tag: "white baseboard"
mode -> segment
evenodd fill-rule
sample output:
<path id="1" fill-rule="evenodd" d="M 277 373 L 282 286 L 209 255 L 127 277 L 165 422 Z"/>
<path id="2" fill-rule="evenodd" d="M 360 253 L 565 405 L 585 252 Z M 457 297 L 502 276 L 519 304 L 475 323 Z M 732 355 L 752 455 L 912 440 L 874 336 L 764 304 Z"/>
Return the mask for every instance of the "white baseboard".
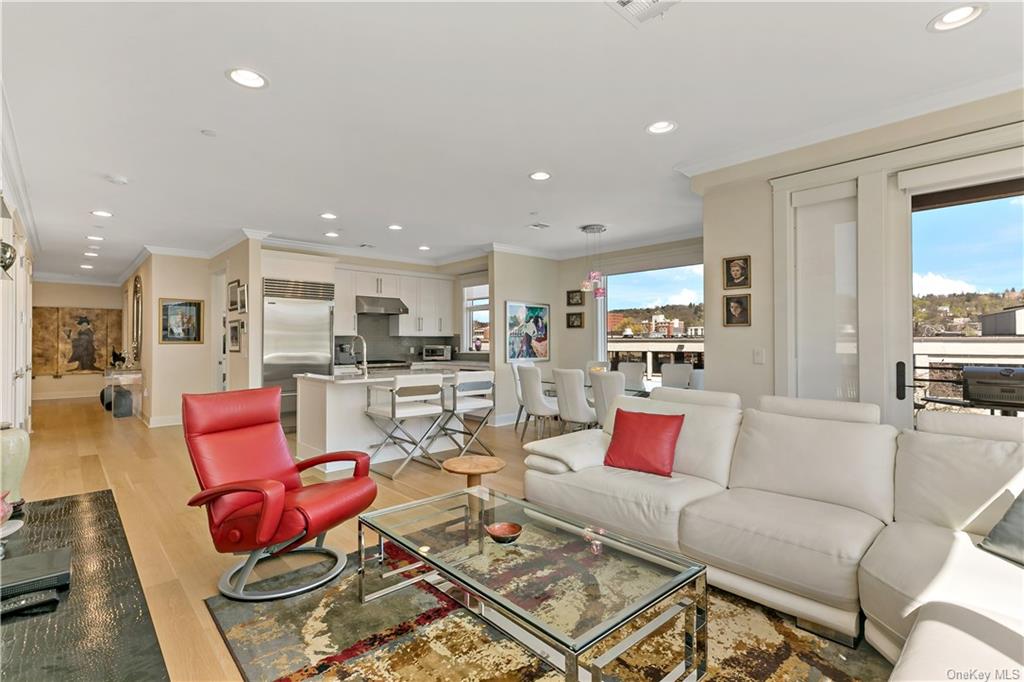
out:
<path id="1" fill-rule="evenodd" d="M 511 425 L 515 423 L 516 419 L 516 412 L 505 414 L 495 414 L 492 421 L 492 425 L 497 427 Z"/>
<path id="2" fill-rule="evenodd" d="M 167 416 L 151 417 L 143 420 L 149 428 L 155 428 L 180 425 L 183 423 L 180 415 L 169 415 Z"/>
<path id="3" fill-rule="evenodd" d="M 85 391 L 73 391 L 52 393 L 48 393 L 40 395 L 32 395 L 32 402 L 63 399 L 96 398 L 97 402 L 99 401 L 98 391 L 91 390 Z"/>

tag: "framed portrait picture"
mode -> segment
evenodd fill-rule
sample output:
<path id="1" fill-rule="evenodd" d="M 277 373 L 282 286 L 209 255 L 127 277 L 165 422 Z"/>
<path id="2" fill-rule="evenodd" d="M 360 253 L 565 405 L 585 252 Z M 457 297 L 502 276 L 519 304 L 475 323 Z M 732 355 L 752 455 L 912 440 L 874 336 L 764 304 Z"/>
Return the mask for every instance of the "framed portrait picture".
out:
<path id="1" fill-rule="evenodd" d="M 581 306 L 585 305 L 584 291 L 580 290 L 570 290 L 566 292 L 566 306 Z"/>
<path id="2" fill-rule="evenodd" d="M 726 327 L 750 326 L 750 310 L 751 294 L 723 295 L 723 325 Z"/>
<path id="3" fill-rule="evenodd" d="M 506 358 L 508 362 L 527 359 L 538 361 L 546 361 L 550 359 L 549 339 L 550 321 L 550 305 L 507 301 L 506 306 Z"/>
<path id="4" fill-rule="evenodd" d="M 203 300 L 174 299 L 162 298 L 159 300 L 160 310 L 160 333 L 159 344 L 203 344 Z"/>
<path id="5" fill-rule="evenodd" d="M 228 323 L 228 348 L 229 352 L 241 352 L 241 320 L 230 320 Z"/>
<path id="6" fill-rule="evenodd" d="M 723 258 L 723 285 L 725 289 L 741 289 L 750 287 L 751 267 L 751 257 L 749 255 L 733 257 Z"/>
<path id="7" fill-rule="evenodd" d="M 241 284 L 238 288 L 238 292 L 237 296 L 238 300 L 237 312 L 242 313 L 247 313 L 247 284 Z"/>
<path id="8" fill-rule="evenodd" d="M 233 312 L 238 311 L 239 303 L 239 290 L 241 285 L 240 280 L 233 280 L 227 283 L 227 290 L 228 310 Z"/>
<path id="9" fill-rule="evenodd" d="M 580 329 L 584 328 L 584 312 L 570 312 L 566 314 L 566 326 L 570 329 Z"/>

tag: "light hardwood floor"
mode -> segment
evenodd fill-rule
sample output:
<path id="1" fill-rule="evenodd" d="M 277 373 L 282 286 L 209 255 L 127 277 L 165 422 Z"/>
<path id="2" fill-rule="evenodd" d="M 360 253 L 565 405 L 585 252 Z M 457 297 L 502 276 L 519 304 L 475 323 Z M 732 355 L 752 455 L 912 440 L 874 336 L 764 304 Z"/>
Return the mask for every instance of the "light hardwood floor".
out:
<path id="1" fill-rule="evenodd" d="M 240 558 L 216 553 L 210 539 L 204 509 L 186 507 L 186 502 L 198 489 L 179 426 L 149 429 L 138 419 L 113 420 L 95 399 L 40 401 L 33 404 L 33 429 L 30 460 L 23 484 L 23 495 L 29 501 L 111 488 L 115 497 L 170 675 L 175 680 L 237 680 L 241 678 L 202 600 L 216 593 L 217 578 Z M 465 487 L 465 479 L 411 462 L 397 482 L 376 475 L 379 492 L 374 507 L 386 507 Z M 523 494 L 524 453 L 511 427 L 485 428 L 483 439 L 508 464 L 503 471 L 484 477 L 484 484 L 517 497 Z M 340 550 L 356 550 L 355 522 L 349 522 L 329 533 L 326 544 Z M 295 558 L 268 562 L 264 576 L 302 565 Z"/>

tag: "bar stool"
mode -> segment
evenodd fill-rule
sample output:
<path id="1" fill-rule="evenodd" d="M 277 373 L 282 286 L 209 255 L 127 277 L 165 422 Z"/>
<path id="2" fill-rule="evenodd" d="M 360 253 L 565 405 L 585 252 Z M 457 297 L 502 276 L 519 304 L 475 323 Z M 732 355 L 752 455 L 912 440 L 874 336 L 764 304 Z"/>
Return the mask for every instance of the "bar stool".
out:
<path id="1" fill-rule="evenodd" d="M 371 462 L 388 444 L 394 444 L 406 454 L 405 459 L 394 473 L 375 472 L 395 480 L 407 464 L 417 456 L 417 450 L 430 461 L 415 460 L 441 469 L 441 464 L 428 452 L 429 444 L 433 442 L 433 432 L 444 416 L 443 376 L 439 374 L 397 375 L 390 384 L 367 384 L 367 405 L 365 413 L 385 437 L 370 456 Z M 409 418 L 433 417 L 431 424 L 418 439 L 410 433 L 403 425 Z M 423 442 L 429 442 L 425 448 Z"/>
<path id="2" fill-rule="evenodd" d="M 487 420 L 494 411 L 494 371 L 464 371 L 460 370 L 456 372 L 455 383 L 451 388 L 451 407 L 446 409 L 444 418 L 427 447 L 427 451 L 438 436 L 445 436 L 460 450 L 457 457 L 462 457 L 468 453 L 479 455 L 485 454 L 470 449 L 473 443 L 477 442 L 491 458 L 496 456 L 487 445 L 478 439 L 479 434 L 486 424 Z M 464 419 L 464 415 L 470 412 L 484 412 L 478 425 L 473 431 Z M 467 436 L 468 440 L 461 445 L 455 437 L 456 434 Z M 462 428 L 449 427 L 449 423 L 454 419 L 459 423 Z"/>

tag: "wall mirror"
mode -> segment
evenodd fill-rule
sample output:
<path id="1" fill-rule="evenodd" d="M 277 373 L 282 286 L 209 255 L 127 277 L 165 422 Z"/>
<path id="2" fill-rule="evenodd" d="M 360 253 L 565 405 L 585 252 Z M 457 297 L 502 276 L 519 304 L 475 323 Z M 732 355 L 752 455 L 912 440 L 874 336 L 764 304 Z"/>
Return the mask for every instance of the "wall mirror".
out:
<path id="1" fill-rule="evenodd" d="M 142 280 L 138 275 L 134 278 L 132 290 L 132 303 L 131 350 L 133 362 L 137 367 L 141 362 L 141 355 L 143 335 L 143 322 L 144 308 L 143 303 Z"/>

